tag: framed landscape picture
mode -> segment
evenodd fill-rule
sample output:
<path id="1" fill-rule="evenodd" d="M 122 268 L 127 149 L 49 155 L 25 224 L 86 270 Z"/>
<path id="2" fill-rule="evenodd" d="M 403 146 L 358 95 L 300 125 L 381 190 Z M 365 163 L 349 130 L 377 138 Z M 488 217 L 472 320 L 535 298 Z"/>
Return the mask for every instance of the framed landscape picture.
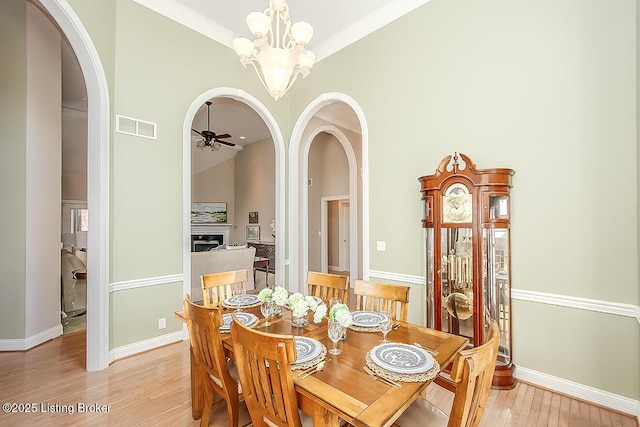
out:
<path id="1" fill-rule="evenodd" d="M 260 226 L 247 226 L 246 229 L 246 240 L 249 241 L 256 241 L 260 239 Z"/>
<path id="2" fill-rule="evenodd" d="M 191 223 L 227 223 L 227 202 L 199 202 L 191 204 Z"/>

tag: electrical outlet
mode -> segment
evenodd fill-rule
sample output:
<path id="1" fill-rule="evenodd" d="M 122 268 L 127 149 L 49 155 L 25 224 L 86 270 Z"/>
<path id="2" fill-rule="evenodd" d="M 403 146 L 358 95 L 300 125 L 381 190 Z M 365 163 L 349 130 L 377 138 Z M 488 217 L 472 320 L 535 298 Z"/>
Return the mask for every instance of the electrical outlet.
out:
<path id="1" fill-rule="evenodd" d="M 166 327 L 166 318 L 161 318 L 159 319 L 158 320 L 158 328 L 159 330 L 167 328 Z"/>

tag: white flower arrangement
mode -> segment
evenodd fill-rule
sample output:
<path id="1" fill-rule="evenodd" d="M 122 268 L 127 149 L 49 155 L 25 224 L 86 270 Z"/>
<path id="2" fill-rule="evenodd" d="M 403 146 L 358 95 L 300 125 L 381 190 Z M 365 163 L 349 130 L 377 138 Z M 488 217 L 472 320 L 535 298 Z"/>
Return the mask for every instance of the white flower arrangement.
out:
<path id="1" fill-rule="evenodd" d="M 327 308 L 325 304 L 318 304 L 315 298 L 311 296 L 305 296 L 300 293 L 293 293 L 288 299 L 288 304 L 294 317 L 300 317 L 306 315 L 309 309 L 314 312 L 314 323 L 320 323 L 327 313 Z"/>
<path id="2" fill-rule="evenodd" d="M 342 303 L 333 305 L 329 313 L 329 319 L 337 322 L 343 327 L 349 327 L 352 323 L 352 316 L 347 305 Z"/>
<path id="3" fill-rule="evenodd" d="M 269 288 L 265 288 L 260 291 L 257 298 L 261 301 L 271 301 L 279 306 L 283 306 L 287 304 L 288 300 L 288 294 L 287 290 L 280 286 L 277 286 L 273 289 Z"/>

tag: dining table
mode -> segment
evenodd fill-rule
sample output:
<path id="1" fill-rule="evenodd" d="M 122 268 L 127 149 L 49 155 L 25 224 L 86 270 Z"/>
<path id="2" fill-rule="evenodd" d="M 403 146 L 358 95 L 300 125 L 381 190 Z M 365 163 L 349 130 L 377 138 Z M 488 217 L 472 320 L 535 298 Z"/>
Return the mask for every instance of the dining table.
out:
<path id="1" fill-rule="evenodd" d="M 313 426 L 341 426 L 343 420 L 355 426 L 387 427 L 391 425 L 425 390 L 434 378 L 425 380 L 397 381 L 392 385 L 379 376 L 370 375 L 371 370 L 367 368 L 367 358 L 371 362 L 370 351 L 381 343 L 382 333 L 376 328 L 346 328 L 346 336 L 337 344 L 342 354 L 336 355 L 326 353 L 323 368 L 307 376 L 298 375 L 301 371 L 294 370 L 293 377 L 299 408 L 313 418 Z M 395 321 L 394 326 L 387 338 L 390 342 L 408 344 L 427 351 L 442 370 L 450 363 L 458 352 L 469 344 L 468 338 L 431 329 L 407 322 Z M 314 323 L 312 311 L 308 313 L 306 327 L 293 326 L 290 310 L 283 308 L 281 316 L 269 318 L 270 326 L 261 326 L 265 321 L 257 305 L 242 309 L 260 319 L 251 326 L 263 332 L 312 338 L 320 342 L 328 351 L 334 345 L 327 336 L 328 322 L 325 318 L 319 323 Z M 201 374 L 191 353 L 191 381 L 192 415 L 194 419 L 200 419 L 203 409 Z M 222 333 L 223 345 L 232 358 L 233 346 L 231 333 Z M 186 322 L 183 311 L 176 311 L 175 316 Z M 224 313 L 234 313 L 234 308 L 225 308 Z"/>

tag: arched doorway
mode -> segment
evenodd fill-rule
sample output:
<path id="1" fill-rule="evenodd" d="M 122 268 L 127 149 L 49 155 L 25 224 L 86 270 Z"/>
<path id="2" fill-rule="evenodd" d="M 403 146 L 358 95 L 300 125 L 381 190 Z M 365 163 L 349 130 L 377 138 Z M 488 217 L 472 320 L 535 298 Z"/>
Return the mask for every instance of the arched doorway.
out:
<path id="1" fill-rule="evenodd" d="M 289 230 L 290 258 L 290 283 L 298 284 L 298 290 L 302 290 L 308 269 L 308 242 L 309 238 L 308 219 L 308 161 L 309 149 L 316 135 L 323 132 L 333 135 L 340 143 L 345 151 L 349 165 L 349 197 L 353 202 L 349 205 L 350 231 L 350 241 L 357 244 L 351 244 L 349 273 L 352 279 L 368 277 L 368 132 L 363 111 L 351 97 L 341 93 L 329 93 L 322 95 L 311 102 L 303 112 L 296 123 L 292 132 L 290 154 L 290 226 Z M 337 104 L 348 107 L 356 117 L 360 132 L 360 150 L 356 154 L 348 137 L 338 126 L 317 121 L 318 114 L 323 108 Z M 357 163 L 358 153 L 360 158 L 360 168 Z"/>
<path id="2" fill-rule="evenodd" d="M 221 87 L 206 91 L 194 100 L 187 111 L 183 127 L 183 249 L 184 293 L 191 293 L 191 223 L 190 219 L 191 197 L 191 155 L 192 143 L 191 138 L 192 134 L 191 129 L 194 118 L 199 108 L 207 101 L 217 98 L 230 98 L 248 105 L 260 116 L 268 128 L 272 138 L 275 150 L 275 230 L 283 230 L 285 205 L 284 194 L 284 162 L 285 156 L 284 139 L 275 119 L 266 107 L 256 98 L 244 91 L 236 88 Z M 275 240 L 276 262 L 276 274 L 284 274 L 284 233 L 276 233 Z"/>
<path id="3" fill-rule="evenodd" d="M 41 4 L 55 21 L 69 42 L 80 64 L 85 80 L 88 102 L 88 181 L 87 203 L 92 223 L 99 226 L 90 227 L 87 238 L 88 256 L 87 264 L 92 267 L 87 279 L 87 341 L 86 364 L 88 371 L 102 370 L 108 366 L 109 320 L 108 274 L 109 270 L 108 246 L 109 236 L 109 133 L 110 129 L 109 112 L 109 97 L 106 77 L 97 51 L 89 35 L 79 18 L 66 0 L 41 0 Z"/>

